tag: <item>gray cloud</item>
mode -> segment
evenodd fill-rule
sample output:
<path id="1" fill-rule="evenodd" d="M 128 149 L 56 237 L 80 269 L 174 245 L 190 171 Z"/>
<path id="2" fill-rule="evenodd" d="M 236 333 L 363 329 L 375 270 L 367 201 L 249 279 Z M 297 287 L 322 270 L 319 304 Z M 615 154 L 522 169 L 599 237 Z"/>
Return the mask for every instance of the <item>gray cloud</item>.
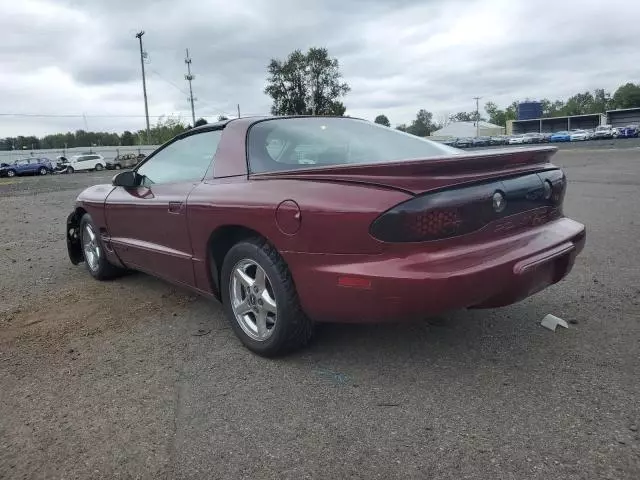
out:
<path id="1" fill-rule="evenodd" d="M 621 83 L 640 78 L 640 68 L 634 60 L 637 42 L 634 37 L 640 4 L 623 0 L 583 0 L 578 9 L 574 1 L 515 2 L 511 0 L 330 0 L 306 3 L 293 0 L 209 1 L 137 0 L 24 0 L 7 5 L 0 20 L 3 41 L 0 50 L 0 104 L 5 112 L 48 113 L 87 113 L 90 129 L 141 129 L 144 119 L 130 116 L 143 114 L 138 47 L 135 33 L 144 28 L 151 115 L 172 114 L 190 118 L 186 96 L 184 49 L 189 47 L 193 63 L 197 116 L 233 115 L 239 102 L 244 114 L 267 114 L 271 102 L 263 93 L 269 59 L 284 57 L 293 50 L 325 45 L 340 62 L 345 79 L 353 89 L 345 100 L 350 115 L 371 118 L 383 112 L 395 123 L 409 122 L 420 107 L 438 113 L 472 109 L 475 94 L 502 105 L 524 98 L 562 98 L 579 91 L 602 87 L 611 90 Z M 0 117 L 0 136 L 83 128 L 82 119 L 37 119 Z M 91 115 L 106 113 L 120 118 L 98 118 Z"/>

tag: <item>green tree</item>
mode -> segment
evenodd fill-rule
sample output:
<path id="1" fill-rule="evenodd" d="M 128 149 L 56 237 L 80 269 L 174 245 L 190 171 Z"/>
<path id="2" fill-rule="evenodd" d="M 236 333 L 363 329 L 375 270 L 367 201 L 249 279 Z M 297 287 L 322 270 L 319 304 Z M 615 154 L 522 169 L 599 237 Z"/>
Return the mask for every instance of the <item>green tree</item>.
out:
<path id="1" fill-rule="evenodd" d="M 150 144 L 162 144 L 168 141 L 177 135 L 187 130 L 187 126 L 179 119 L 171 116 L 167 117 L 163 116 L 157 120 L 156 125 L 150 128 L 150 137 L 147 141 L 146 130 L 141 130 L 137 133 L 144 141 Z"/>
<path id="2" fill-rule="evenodd" d="M 205 125 L 208 123 L 206 119 L 202 118 L 200 118 L 195 122 L 194 127 L 197 127 Z"/>
<path id="3" fill-rule="evenodd" d="M 416 118 L 406 130 L 406 132 L 418 136 L 423 137 L 427 136 L 434 130 L 432 121 L 433 119 L 433 114 L 429 112 L 424 109 L 422 109 L 417 112 Z"/>
<path id="4" fill-rule="evenodd" d="M 613 103 L 615 107 L 619 109 L 640 107 L 640 84 L 627 83 L 627 84 L 620 86 L 615 92 L 613 96 Z"/>
<path id="5" fill-rule="evenodd" d="M 396 126 L 396 129 L 403 132 L 407 132 L 409 127 L 405 124 L 401 124 Z"/>
<path id="6" fill-rule="evenodd" d="M 450 116 L 450 121 L 455 122 L 459 122 L 464 121 L 468 122 L 470 121 L 474 121 L 476 114 L 476 112 L 459 112 L 455 114 Z"/>
<path id="7" fill-rule="evenodd" d="M 485 110 L 489 117 L 489 122 L 500 126 L 506 126 L 508 120 L 515 120 L 517 117 L 517 102 L 514 102 L 510 105 L 504 110 L 500 109 L 494 102 L 487 102 L 485 105 Z"/>
<path id="8" fill-rule="evenodd" d="M 124 131 L 121 137 L 121 144 L 124 146 L 128 146 L 135 145 L 135 138 L 134 134 L 130 131 L 126 130 L 128 131 Z"/>
<path id="9" fill-rule="evenodd" d="M 379 124 L 384 126 L 389 127 L 391 126 L 390 122 L 387 116 L 382 114 L 380 115 L 379 115 L 375 118 L 374 123 Z"/>
<path id="10" fill-rule="evenodd" d="M 610 93 L 605 91 L 604 89 L 595 89 L 593 93 L 593 107 L 591 113 L 602 113 L 612 109 L 613 107 L 613 101 Z"/>
<path id="11" fill-rule="evenodd" d="M 310 48 L 305 55 L 301 50 L 296 50 L 289 55 L 286 60 L 272 59 L 268 66 L 268 77 L 265 91 L 273 100 L 271 111 L 274 115 L 343 115 L 347 108 L 338 100 L 350 91 L 349 85 L 342 81 L 342 76 L 339 69 L 338 59 L 329 57 L 327 49 L 323 48 Z"/>
<path id="12" fill-rule="evenodd" d="M 224 115 L 219 115 L 218 117 L 218 121 L 224 121 L 228 120 L 228 117 Z"/>

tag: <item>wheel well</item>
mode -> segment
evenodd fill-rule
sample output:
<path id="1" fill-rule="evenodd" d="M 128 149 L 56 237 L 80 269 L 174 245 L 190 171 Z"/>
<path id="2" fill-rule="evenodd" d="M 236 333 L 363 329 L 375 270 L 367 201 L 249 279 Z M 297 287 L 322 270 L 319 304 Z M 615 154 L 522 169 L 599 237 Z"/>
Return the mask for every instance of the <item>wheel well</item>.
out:
<path id="1" fill-rule="evenodd" d="M 81 245 L 80 231 L 79 233 L 81 219 L 86 212 L 82 207 L 78 207 L 67 217 L 67 226 L 66 235 L 68 252 L 72 263 L 77 264 L 85 260 Z"/>
<path id="2" fill-rule="evenodd" d="M 225 225 L 217 228 L 211 235 L 208 240 L 207 249 L 209 257 L 211 280 L 216 292 L 220 293 L 220 282 L 221 268 L 225 257 L 231 248 L 237 243 L 243 240 L 250 238 L 260 237 L 265 238 L 261 234 L 249 228 L 237 225 Z"/>

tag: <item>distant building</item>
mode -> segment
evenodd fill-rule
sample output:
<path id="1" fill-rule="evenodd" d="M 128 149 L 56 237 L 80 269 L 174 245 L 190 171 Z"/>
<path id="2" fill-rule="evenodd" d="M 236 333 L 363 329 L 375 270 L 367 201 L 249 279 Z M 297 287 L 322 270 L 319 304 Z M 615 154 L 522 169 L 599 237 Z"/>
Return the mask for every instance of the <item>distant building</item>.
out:
<path id="1" fill-rule="evenodd" d="M 438 130 L 431 133 L 431 137 L 452 138 L 474 137 L 478 134 L 480 136 L 489 136 L 500 135 L 504 133 L 504 127 L 483 121 L 480 121 L 478 127 L 476 127 L 476 122 L 470 121 L 462 121 L 458 122 L 453 122 Z"/>
<path id="2" fill-rule="evenodd" d="M 615 127 L 623 127 L 629 125 L 640 125 L 640 108 L 628 108 L 626 109 L 610 110 L 606 112 L 608 123 L 609 124 Z"/>
<path id="3" fill-rule="evenodd" d="M 507 135 L 534 132 L 550 133 L 560 131 L 566 131 L 574 129 L 592 129 L 601 125 L 609 124 L 615 127 L 623 127 L 629 125 L 640 125 L 640 107 L 638 108 L 633 108 L 610 110 L 605 113 L 601 113 L 567 116 L 539 118 L 524 120 L 513 120 L 507 122 Z"/>
<path id="4" fill-rule="evenodd" d="M 568 131 L 574 129 L 592 129 L 607 122 L 604 114 L 585 114 L 583 115 L 563 116 L 531 119 L 527 120 L 513 120 L 507 122 L 507 134 L 520 134 L 533 132 L 550 133 L 561 131 Z"/>

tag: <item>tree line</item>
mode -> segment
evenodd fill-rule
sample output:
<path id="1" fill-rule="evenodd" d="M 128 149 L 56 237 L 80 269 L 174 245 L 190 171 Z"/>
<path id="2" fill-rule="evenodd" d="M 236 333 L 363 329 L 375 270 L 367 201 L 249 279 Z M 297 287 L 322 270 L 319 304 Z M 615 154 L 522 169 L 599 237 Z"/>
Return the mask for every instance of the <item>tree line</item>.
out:
<path id="1" fill-rule="evenodd" d="M 589 114 L 599 114 L 610 110 L 640 107 L 640 84 L 627 83 L 617 88 L 613 94 L 603 89 L 596 89 L 592 92 L 577 93 L 566 100 L 552 100 L 546 99 L 540 100 L 543 118 Z M 504 109 L 499 108 L 494 102 L 487 102 L 484 107 L 486 115 L 474 112 L 459 112 L 454 114 L 444 115 L 435 120 L 432 113 L 423 109 L 419 110 L 414 121 L 409 124 L 396 125 L 396 129 L 420 136 L 426 136 L 452 122 L 465 121 L 487 121 L 496 125 L 505 126 L 509 120 L 515 120 L 517 116 L 518 102 L 514 101 Z M 375 123 L 390 127 L 392 122 L 382 113 L 375 118 Z"/>
<path id="2" fill-rule="evenodd" d="M 41 137 L 31 136 L 21 136 L 0 138 L 0 151 L 17 150 L 28 150 L 49 149 L 62 150 L 77 147 L 110 146 L 157 145 L 164 143 L 180 133 L 192 128 L 192 126 L 184 123 L 179 118 L 169 117 L 160 117 L 154 126 L 150 126 L 149 139 L 145 130 L 140 130 L 133 132 L 127 130 L 120 134 L 111 132 L 98 132 L 79 130 L 72 132 L 54 134 Z M 201 118 L 194 123 L 196 127 L 207 123 L 206 119 Z M 223 120 L 227 117 L 221 116 L 217 120 Z"/>

